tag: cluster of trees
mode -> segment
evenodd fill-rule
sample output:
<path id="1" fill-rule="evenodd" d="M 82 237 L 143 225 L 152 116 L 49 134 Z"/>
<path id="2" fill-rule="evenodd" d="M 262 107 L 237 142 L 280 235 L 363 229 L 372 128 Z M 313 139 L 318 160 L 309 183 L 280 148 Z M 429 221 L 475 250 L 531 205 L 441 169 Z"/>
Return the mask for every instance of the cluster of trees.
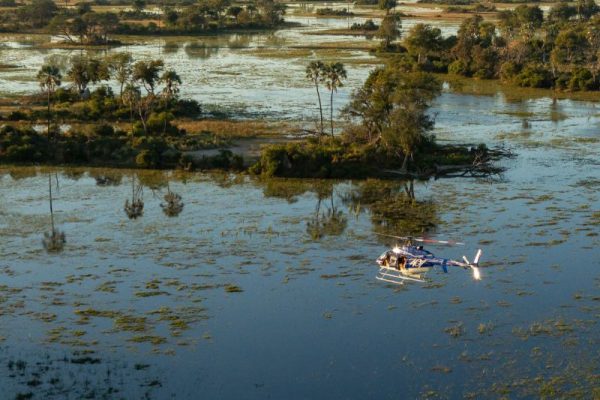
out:
<path id="1" fill-rule="evenodd" d="M 233 4 L 231 0 L 205 0 L 187 5 L 163 3 L 158 5 L 159 12 L 155 13 L 144 11 L 146 5 L 143 0 L 134 0 L 132 4 L 133 11 L 123 11 L 119 13 L 94 11 L 90 2 L 80 2 L 74 7 L 60 7 L 52 0 L 32 0 L 32 2 L 12 10 L 5 10 L 0 15 L 0 31 L 17 32 L 35 29 L 46 29 L 72 43 L 89 45 L 110 44 L 109 34 L 179 34 L 194 33 L 224 29 L 268 29 L 276 27 L 284 23 L 285 5 L 271 0 L 256 0 L 250 1 L 241 6 Z"/>
<path id="2" fill-rule="evenodd" d="M 355 14 L 346 8 L 341 9 L 337 9 L 329 7 L 324 7 L 322 8 L 318 8 L 316 12 L 316 15 L 323 16 L 352 16 Z"/>
<path id="3" fill-rule="evenodd" d="M 66 8 L 57 12 L 49 22 L 47 27 L 49 31 L 64 38 L 67 42 L 89 45 L 105 44 L 110 44 L 109 35 L 116 33 L 120 26 L 120 20 L 117 14 L 109 12 L 94 12 L 91 7 L 90 3 L 79 3 L 76 8 L 72 9 Z M 33 0 L 36 1 L 46 1 L 44 0 Z"/>
<path id="4" fill-rule="evenodd" d="M 379 0 L 378 5 L 380 9 L 385 10 L 385 15 L 382 20 L 376 33 L 376 37 L 381 40 L 381 49 L 387 51 L 395 50 L 392 46 L 392 42 L 398 39 L 401 35 L 401 23 L 400 14 L 393 12 L 397 4 L 397 0 Z"/>
<path id="5" fill-rule="evenodd" d="M 600 9 L 593 0 L 580 0 L 575 7 L 562 2 L 550 9 L 546 16 L 538 6 L 520 5 L 513 10 L 499 11 L 497 24 L 485 21 L 479 14 L 464 20 L 456 36 L 443 37 L 439 29 L 425 24 L 416 24 L 403 40 L 397 62 L 411 65 L 413 70 L 448 72 L 465 76 L 488 79 L 497 78 L 520 86 L 574 90 L 600 90 Z M 383 42 L 383 47 L 389 47 L 389 35 Z"/>
<path id="6" fill-rule="evenodd" d="M 232 4 L 231 0 L 207 0 L 184 8 L 164 7 L 165 30 L 171 31 L 194 32 L 227 28 L 275 28 L 284 22 L 283 17 L 285 13 L 285 5 L 271 0 L 261 0 L 251 1 L 242 6 Z"/>
<path id="7" fill-rule="evenodd" d="M 84 56 L 72 56 L 65 66 L 61 59 L 51 58 L 39 70 L 37 77 L 48 104 L 48 133 L 51 133 L 50 125 L 52 101 L 63 102 L 68 112 L 75 112 L 74 102 L 84 107 L 96 103 L 96 109 L 85 109 L 85 113 L 92 117 L 111 119 L 111 115 L 118 117 L 128 115 L 131 122 L 138 121 L 133 125 L 132 132 L 147 135 L 156 133 L 156 127 L 149 123 L 158 118 L 163 122 L 159 133 L 166 134 L 173 131 L 169 123 L 174 117 L 173 112 L 177 112 L 180 102 L 178 96 L 181 79 L 174 70 L 166 69 L 162 60 L 143 60 L 134 62 L 129 53 L 117 53 L 102 59 Z M 71 83 L 70 88 L 59 90 L 64 76 Z M 119 88 L 118 96 L 114 95 L 112 88 L 108 84 L 112 82 L 117 84 Z M 99 85 L 92 94 L 89 87 L 93 84 Z"/>
<path id="8" fill-rule="evenodd" d="M 375 24 L 372 19 L 368 19 L 363 23 L 353 23 L 350 28 L 352 30 L 372 31 L 376 31 L 379 29 L 379 25 Z"/>
<path id="9" fill-rule="evenodd" d="M 37 76 L 47 108 L 44 116 L 39 112 L 31 112 L 30 120 L 43 117 L 48 121 L 45 134 L 29 128 L 17 128 L 7 125 L 0 133 L 0 159 L 18 162 L 88 162 L 92 161 L 111 162 L 126 162 L 133 158 L 140 167 L 161 166 L 164 162 L 173 163 L 181 157 L 177 145 L 183 141 L 184 132 L 172 124 L 176 116 L 196 116 L 200 111 L 199 105 L 193 101 L 179 99 L 180 78 L 174 70 L 166 69 L 162 60 L 146 60 L 134 62 L 128 53 L 118 53 L 102 59 L 76 55 L 67 61 L 51 57 L 40 69 Z M 64 133 L 57 127 L 58 117 L 67 122 L 72 120 L 99 122 L 81 132 L 71 131 Z M 130 122 L 130 130 L 115 129 L 110 122 Z M 22 111 L 15 119 L 22 119 L 28 116 Z M 117 95 L 112 91 L 115 86 L 119 89 Z"/>
<path id="10" fill-rule="evenodd" d="M 58 7 L 53 0 L 34 0 L 13 10 L 3 10 L 0 14 L 0 30 L 5 31 L 20 31 L 27 28 L 40 28 L 45 27 L 58 12 Z"/>
<path id="11" fill-rule="evenodd" d="M 433 101 L 441 92 L 441 83 L 431 73 L 411 70 L 410 65 L 391 63 L 372 71 L 364 85 L 353 93 L 351 103 L 343 110 L 352 123 L 341 135 L 313 138 L 306 141 L 272 145 L 264 148 L 259 161 L 251 167 L 251 172 L 268 176 L 342 178 L 356 178 L 380 175 L 383 169 L 396 169 L 398 173 L 409 175 L 417 171 L 429 171 L 435 169 L 435 164 L 446 165 L 463 165 L 472 163 L 477 156 L 486 151 L 484 146 L 476 150 L 459 147 L 437 146 L 431 131 L 435 123 L 428 111 Z M 317 84 L 323 63 L 314 62 L 307 67 L 307 76 Z"/>

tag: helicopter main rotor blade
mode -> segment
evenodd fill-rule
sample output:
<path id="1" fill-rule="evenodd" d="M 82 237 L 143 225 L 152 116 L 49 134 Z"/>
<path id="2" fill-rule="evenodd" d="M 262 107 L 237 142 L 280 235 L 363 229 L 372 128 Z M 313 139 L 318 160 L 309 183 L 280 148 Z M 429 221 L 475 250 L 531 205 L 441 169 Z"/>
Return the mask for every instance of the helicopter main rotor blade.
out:
<path id="1" fill-rule="evenodd" d="M 414 240 L 414 238 L 410 237 L 403 236 L 399 236 L 374 232 L 377 235 L 381 236 L 390 237 L 403 240 Z"/>
<path id="2" fill-rule="evenodd" d="M 419 242 L 436 244 L 459 245 L 464 245 L 464 243 L 460 242 L 456 242 L 448 240 L 437 240 L 418 237 L 406 236 L 399 236 L 374 232 L 377 235 L 381 236 L 390 237 L 403 240 L 411 240 Z"/>
<path id="3" fill-rule="evenodd" d="M 413 240 L 426 243 L 440 244 L 455 245 L 464 245 L 464 243 L 462 242 L 456 242 L 448 240 L 438 240 L 422 238 L 414 238 Z"/>

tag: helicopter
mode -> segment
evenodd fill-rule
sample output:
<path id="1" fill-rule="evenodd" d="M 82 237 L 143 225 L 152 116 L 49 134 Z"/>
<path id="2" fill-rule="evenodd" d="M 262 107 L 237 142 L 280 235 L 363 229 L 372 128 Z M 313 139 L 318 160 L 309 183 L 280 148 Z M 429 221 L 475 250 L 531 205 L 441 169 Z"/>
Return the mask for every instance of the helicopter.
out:
<path id="1" fill-rule="evenodd" d="M 472 263 L 463 255 L 463 261 L 459 261 L 437 257 L 429 251 L 424 249 L 422 245 L 416 245 L 415 242 L 436 244 L 453 245 L 464 245 L 464 243 L 445 240 L 437 240 L 404 236 L 389 235 L 377 233 L 378 235 L 396 238 L 404 242 L 383 253 L 376 261 L 380 269 L 375 279 L 391 283 L 402 284 L 406 281 L 425 282 L 425 274 L 433 268 L 440 267 L 447 274 L 449 266 L 461 267 L 465 269 L 471 269 L 474 280 L 481 280 L 481 275 L 479 269 L 479 262 L 482 252 L 479 248 Z"/>

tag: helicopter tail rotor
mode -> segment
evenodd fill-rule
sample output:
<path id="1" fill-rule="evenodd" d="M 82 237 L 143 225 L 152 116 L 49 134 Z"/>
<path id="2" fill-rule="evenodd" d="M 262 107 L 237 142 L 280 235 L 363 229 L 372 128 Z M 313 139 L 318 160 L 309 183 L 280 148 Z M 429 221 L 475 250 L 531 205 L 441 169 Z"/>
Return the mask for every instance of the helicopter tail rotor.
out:
<path id="1" fill-rule="evenodd" d="M 475 256 L 473 264 L 477 265 L 479 264 L 479 260 L 482 254 L 482 250 L 480 249 L 479 248 Z"/>
<path id="2" fill-rule="evenodd" d="M 467 256 L 463 256 L 463 259 L 468 266 L 472 269 L 473 273 L 473 278 L 476 280 L 481 280 L 481 276 L 479 268 L 479 261 L 481 257 L 482 253 L 482 249 L 478 249 L 472 264 L 466 257 Z"/>

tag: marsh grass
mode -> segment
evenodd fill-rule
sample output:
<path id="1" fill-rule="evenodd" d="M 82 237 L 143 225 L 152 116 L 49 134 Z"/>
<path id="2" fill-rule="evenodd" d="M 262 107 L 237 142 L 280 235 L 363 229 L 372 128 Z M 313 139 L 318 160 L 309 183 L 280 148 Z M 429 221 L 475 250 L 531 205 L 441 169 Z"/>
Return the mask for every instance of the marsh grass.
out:
<path id="1" fill-rule="evenodd" d="M 203 120 L 184 120 L 176 121 L 176 125 L 180 128 L 184 129 L 189 132 L 194 132 L 198 133 L 203 132 L 209 133 L 223 140 L 227 140 L 241 138 L 269 137 L 278 136 L 289 132 L 291 127 L 282 122 L 244 121 L 207 119 Z"/>

